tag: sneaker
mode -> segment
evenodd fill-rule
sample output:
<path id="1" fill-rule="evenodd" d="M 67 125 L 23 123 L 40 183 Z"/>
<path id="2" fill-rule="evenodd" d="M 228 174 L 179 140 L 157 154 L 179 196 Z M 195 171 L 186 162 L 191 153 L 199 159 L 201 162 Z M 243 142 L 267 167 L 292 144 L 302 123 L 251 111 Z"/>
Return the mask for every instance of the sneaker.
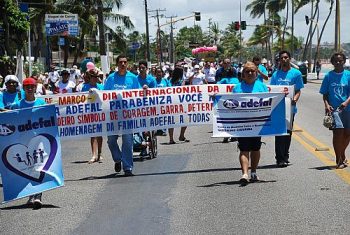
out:
<path id="1" fill-rule="evenodd" d="M 121 170 L 122 166 L 121 165 L 121 161 L 117 162 L 115 162 L 115 167 L 114 165 L 115 172 L 119 173 Z"/>
<path id="2" fill-rule="evenodd" d="M 224 138 L 222 142 L 223 143 L 228 143 L 229 142 L 229 138 Z"/>
<path id="3" fill-rule="evenodd" d="M 248 184 L 249 183 L 248 176 L 247 174 L 243 174 L 240 180 L 241 185 L 244 186 Z"/>
<path id="4" fill-rule="evenodd" d="M 34 203 L 34 196 L 29 196 L 29 198 L 27 202 L 27 206 L 32 207 Z"/>
<path id="5" fill-rule="evenodd" d="M 125 170 L 124 172 L 124 176 L 129 177 L 130 176 L 134 176 L 134 175 L 131 170 Z"/>
<path id="6" fill-rule="evenodd" d="M 42 207 L 42 203 L 41 198 L 42 194 L 40 193 L 41 194 L 37 194 L 33 196 L 34 199 L 33 204 L 33 208 L 34 210 L 41 209 Z"/>
<path id="7" fill-rule="evenodd" d="M 289 165 L 285 162 L 277 162 L 277 166 L 280 168 L 284 168 L 288 166 Z"/>
<path id="8" fill-rule="evenodd" d="M 259 177 L 257 176 L 256 172 L 251 172 L 251 177 L 250 181 L 253 182 L 258 182 L 259 181 Z"/>

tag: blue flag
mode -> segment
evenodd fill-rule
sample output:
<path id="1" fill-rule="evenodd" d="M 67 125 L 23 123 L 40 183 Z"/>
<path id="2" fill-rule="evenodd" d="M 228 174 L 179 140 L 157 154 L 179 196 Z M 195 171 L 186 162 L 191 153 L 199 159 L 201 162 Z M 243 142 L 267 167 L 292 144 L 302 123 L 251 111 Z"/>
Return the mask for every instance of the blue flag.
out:
<path id="1" fill-rule="evenodd" d="M 4 202 L 15 200 L 62 186 L 64 183 L 61 158 L 61 147 L 58 132 L 57 121 L 54 104 L 45 106 L 0 113 L 0 171 L 2 179 L 4 196 Z"/>

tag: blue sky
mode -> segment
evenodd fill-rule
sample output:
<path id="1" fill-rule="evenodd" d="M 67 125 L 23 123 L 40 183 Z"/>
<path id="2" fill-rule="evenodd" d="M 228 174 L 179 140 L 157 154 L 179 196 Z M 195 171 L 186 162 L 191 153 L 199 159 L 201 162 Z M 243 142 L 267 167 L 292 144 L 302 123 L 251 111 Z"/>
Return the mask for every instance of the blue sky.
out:
<path id="1" fill-rule="evenodd" d="M 176 16 L 181 17 L 190 15 L 195 11 L 200 11 L 202 20 L 195 24 L 200 24 L 206 31 L 211 17 L 212 22 L 217 22 L 220 29 L 224 29 L 230 22 L 239 20 L 239 14 L 240 10 L 239 6 L 240 0 L 204 0 L 200 1 L 178 0 L 148 0 L 148 10 L 163 9 L 167 10 L 161 13 L 167 16 Z M 134 24 L 136 30 L 142 33 L 145 32 L 145 23 L 144 0 L 123 0 L 123 6 L 118 13 L 128 15 Z M 341 42 L 350 42 L 350 18 L 346 17 L 346 13 L 350 12 L 350 0 L 340 0 L 341 12 Z M 310 15 L 311 7 L 305 5 L 295 16 L 295 36 L 300 36 L 305 38 L 308 32 L 308 28 L 305 23 L 305 15 Z M 332 43 L 334 42 L 334 19 L 335 13 L 334 9 L 323 36 L 322 41 Z M 246 20 L 248 24 L 262 24 L 264 19 L 253 19 L 248 12 L 245 11 L 246 6 L 252 1 L 249 0 L 241 0 L 242 6 L 242 20 Z M 320 19 L 319 24 L 321 28 L 329 10 L 329 4 L 325 0 L 321 0 L 320 9 Z M 194 23 L 193 18 L 175 23 L 175 31 L 185 26 L 191 27 Z M 149 17 L 149 24 L 151 39 L 155 37 L 156 27 L 156 18 Z M 249 27 L 242 33 L 245 40 L 249 39 L 255 28 Z M 170 32 L 170 27 L 164 25 L 163 31 Z M 160 24 L 166 23 L 168 19 L 160 18 Z M 149 13 L 150 17 L 156 13 Z M 316 43 L 316 35 L 313 42 Z M 291 20 L 289 24 L 291 27 Z"/>

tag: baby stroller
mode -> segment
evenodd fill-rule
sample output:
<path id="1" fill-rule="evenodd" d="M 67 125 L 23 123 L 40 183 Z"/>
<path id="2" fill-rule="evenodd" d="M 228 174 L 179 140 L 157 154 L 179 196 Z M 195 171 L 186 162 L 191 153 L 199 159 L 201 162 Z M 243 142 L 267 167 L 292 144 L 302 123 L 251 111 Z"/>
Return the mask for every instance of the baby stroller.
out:
<path id="1" fill-rule="evenodd" d="M 133 148 L 134 152 L 140 152 L 140 158 L 142 162 L 147 155 L 151 159 L 158 157 L 157 156 L 157 136 L 156 136 L 154 131 L 147 131 L 149 132 L 135 133 L 133 135 Z"/>

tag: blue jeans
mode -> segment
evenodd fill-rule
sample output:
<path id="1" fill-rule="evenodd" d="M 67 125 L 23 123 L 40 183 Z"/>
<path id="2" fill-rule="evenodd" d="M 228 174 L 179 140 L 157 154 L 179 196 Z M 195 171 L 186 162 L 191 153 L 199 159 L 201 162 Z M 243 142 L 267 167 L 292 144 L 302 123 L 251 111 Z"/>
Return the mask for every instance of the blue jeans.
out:
<path id="1" fill-rule="evenodd" d="M 114 135 L 108 136 L 108 141 L 107 141 L 109 149 L 110 149 L 112 157 L 115 163 L 116 162 L 122 162 L 123 169 L 124 171 L 133 169 L 133 134 L 123 134 L 122 137 L 122 148 L 121 152 L 117 141 L 119 136 L 118 135 Z"/>

